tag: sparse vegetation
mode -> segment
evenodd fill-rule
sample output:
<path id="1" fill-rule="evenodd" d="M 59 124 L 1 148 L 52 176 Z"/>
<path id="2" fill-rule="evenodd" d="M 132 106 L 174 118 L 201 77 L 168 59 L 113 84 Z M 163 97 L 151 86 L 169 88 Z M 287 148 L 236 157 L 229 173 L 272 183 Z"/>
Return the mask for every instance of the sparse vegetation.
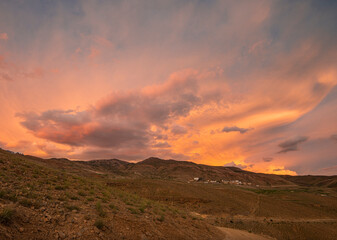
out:
<path id="1" fill-rule="evenodd" d="M 31 207 L 35 204 L 30 200 L 26 199 L 23 199 L 19 201 L 20 204 L 25 207 Z"/>
<path id="2" fill-rule="evenodd" d="M 99 229 L 104 230 L 103 234 L 109 237 L 111 233 L 111 224 L 118 224 L 119 229 L 129 227 L 130 222 L 135 224 L 140 223 L 141 229 L 131 229 L 125 232 L 147 231 L 152 228 L 149 224 L 163 224 L 174 233 L 175 227 L 186 232 L 195 238 L 216 239 L 211 225 L 231 227 L 272 236 L 285 239 L 281 234 L 286 230 L 294 235 L 296 231 L 289 227 L 294 225 L 299 233 L 303 234 L 309 231 L 309 226 L 333 234 L 336 223 L 332 222 L 322 223 L 295 223 L 277 220 L 284 218 L 304 218 L 308 216 L 319 219 L 322 213 L 327 218 L 334 218 L 337 214 L 333 199 L 337 197 L 336 193 L 328 189 L 307 187 L 279 188 L 263 187 L 255 188 L 195 183 L 191 184 L 154 177 L 150 178 L 129 178 L 125 176 L 116 180 L 113 174 L 93 174 L 86 178 L 88 172 L 84 166 L 73 168 L 73 163 L 68 163 L 62 171 L 58 170 L 61 162 L 26 158 L 22 155 L 15 158 L 4 158 L 0 149 L 0 157 L 6 165 L 5 170 L 0 166 L 0 206 L 11 210 L 1 212 L 0 223 L 9 228 L 16 226 L 14 232 L 18 232 L 14 211 L 11 206 L 16 202 L 18 222 L 24 225 L 26 220 L 25 216 L 30 216 L 30 221 L 37 226 L 44 226 L 38 230 L 42 232 L 51 231 L 55 228 L 55 222 L 59 223 L 58 227 L 64 229 L 71 226 L 73 232 L 82 234 L 87 239 L 94 239 L 99 232 L 80 231 L 81 221 L 93 224 Z M 270 216 L 271 212 L 273 217 L 269 217 L 263 222 L 251 222 L 247 220 L 243 221 L 236 216 L 249 214 L 253 218 L 255 214 Z M 60 237 L 70 236 L 69 232 L 57 230 Z M 231 219 L 221 217 L 227 214 L 231 215 Z M 199 215 L 191 214 L 191 212 L 201 213 Z M 178 239 L 180 235 L 171 238 Z M 175 224 L 178 219 L 179 227 Z M 21 229 L 25 234 L 29 233 Z M 318 239 L 318 235 L 312 235 Z M 0 238 L 2 233 L 0 227 Z M 166 232 L 169 237 L 171 233 Z M 39 236 L 39 232 L 34 232 Z"/>
<path id="3" fill-rule="evenodd" d="M 88 196 L 87 201 L 91 202 L 95 200 L 94 199 L 93 197 L 89 197 Z"/>
<path id="4" fill-rule="evenodd" d="M 80 199 L 76 196 L 70 196 L 69 198 L 72 200 L 78 200 Z"/>
<path id="5" fill-rule="evenodd" d="M 104 227 L 104 221 L 101 219 L 99 219 L 95 221 L 94 226 L 95 226 L 99 229 L 102 230 Z"/>
<path id="6" fill-rule="evenodd" d="M 15 210 L 8 208 L 4 208 L 0 213 L 0 224 L 8 225 L 12 222 L 15 212 Z"/>
<path id="7" fill-rule="evenodd" d="M 79 191 L 78 194 L 79 196 L 83 196 L 83 197 L 87 195 L 85 192 L 81 191 Z"/>
<path id="8" fill-rule="evenodd" d="M 163 222 L 165 219 L 164 215 L 162 215 L 158 218 L 157 219 L 158 221 Z"/>
<path id="9" fill-rule="evenodd" d="M 57 185 L 56 187 L 55 185 L 55 190 L 63 190 L 67 189 L 63 186 Z"/>
<path id="10" fill-rule="evenodd" d="M 101 202 L 97 202 L 96 205 L 96 210 L 99 216 L 102 217 L 106 217 L 107 214 L 106 213 L 104 210 Z"/>
<path id="11" fill-rule="evenodd" d="M 139 212 L 138 213 L 137 209 L 130 207 L 126 208 L 133 214 L 138 214 Z"/>
<path id="12" fill-rule="evenodd" d="M 67 209 L 70 211 L 77 210 L 75 211 L 80 211 L 80 207 L 73 205 L 67 205 L 66 208 Z"/>

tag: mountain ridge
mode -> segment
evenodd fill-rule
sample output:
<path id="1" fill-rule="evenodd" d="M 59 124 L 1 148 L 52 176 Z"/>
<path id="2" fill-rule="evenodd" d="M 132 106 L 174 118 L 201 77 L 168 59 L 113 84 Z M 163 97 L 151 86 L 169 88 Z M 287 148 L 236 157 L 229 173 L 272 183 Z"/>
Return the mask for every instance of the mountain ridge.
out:
<path id="1" fill-rule="evenodd" d="M 337 175 L 330 176 L 314 175 L 298 175 L 294 176 L 288 175 L 281 175 L 261 173 L 252 172 L 241 169 L 237 167 L 219 166 L 213 166 L 186 161 L 180 161 L 172 159 L 163 159 L 156 157 L 150 157 L 138 162 L 130 162 L 114 158 L 110 159 L 97 159 L 84 161 L 82 160 L 72 160 L 65 158 L 52 158 L 46 159 L 28 155 L 22 155 L 35 161 L 43 162 L 45 164 L 50 164 L 62 169 L 68 168 L 72 168 L 75 172 L 86 171 L 93 173 L 107 174 L 111 173 L 117 176 L 139 178 L 143 177 L 148 178 L 158 178 L 175 180 L 180 181 L 190 181 L 197 177 L 201 181 L 214 181 L 218 182 L 239 180 L 240 182 L 249 183 L 253 185 L 274 186 L 288 185 L 328 187 L 331 188 L 337 188 Z M 3 150 L 9 152 L 14 153 L 7 150 Z"/>

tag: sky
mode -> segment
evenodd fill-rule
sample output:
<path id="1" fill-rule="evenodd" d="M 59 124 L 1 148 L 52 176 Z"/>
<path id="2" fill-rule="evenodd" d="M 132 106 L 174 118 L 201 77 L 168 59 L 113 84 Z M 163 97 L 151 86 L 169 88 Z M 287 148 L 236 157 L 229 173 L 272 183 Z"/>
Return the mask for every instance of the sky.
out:
<path id="1" fill-rule="evenodd" d="M 0 147 L 6 149 L 45 158 L 64 157 L 74 160 L 107 159 L 116 158 L 134 162 L 153 156 L 165 159 L 185 160 L 203 164 L 222 166 L 236 166 L 250 171 L 279 174 L 306 174 L 337 175 L 337 1 L 248 0 L 236 1 L 195 0 L 145 1 L 50 1 L 15 1 L 5 0 L 0 3 Z"/>

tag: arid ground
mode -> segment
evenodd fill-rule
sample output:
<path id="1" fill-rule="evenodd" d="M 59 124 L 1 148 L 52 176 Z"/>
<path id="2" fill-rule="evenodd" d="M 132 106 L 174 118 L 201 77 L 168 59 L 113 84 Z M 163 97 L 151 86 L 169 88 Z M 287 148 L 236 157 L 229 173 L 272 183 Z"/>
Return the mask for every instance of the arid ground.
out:
<path id="1" fill-rule="evenodd" d="M 0 149 L 0 239 L 217 239 L 337 239 L 337 206 L 336 177 L 312 176 L 284 176 L 250 173 L 236 168 L 214 167 L 185 162 L 168 161 L 152 158 L 136 164 L 115 160 L 80 162 L 70 161 L 66 159 L 43 159 L 13 153 Z M 224 184 L 222 180 L 238 180 L 242 184 Z"/>

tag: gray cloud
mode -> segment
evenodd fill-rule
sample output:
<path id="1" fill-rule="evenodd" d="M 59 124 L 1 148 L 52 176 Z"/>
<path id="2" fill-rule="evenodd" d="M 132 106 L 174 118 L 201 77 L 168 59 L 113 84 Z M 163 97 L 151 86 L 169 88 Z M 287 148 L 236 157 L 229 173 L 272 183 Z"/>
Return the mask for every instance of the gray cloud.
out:
<path id="1" fill-rule="evenodd" d="M 9 81 L 13 81 L 13 78 L 6 73 L 1 73 L 0 76 L 0 80 Z"/>
<path id="2" fill-rule="evenodd" d="M 185 127 L 178 125 L 174 125 L 171 129 L 171 131 L 174 135 L 178 135 L 185 134 L 187 133 L 187 129 Z"/>
<path id="3" fill-rule="evenodd" d="M 224 127 L 222 130 L 222 132 L 227 132 L 225 133 L 232 132 L 240 132 L 242 134 L 246 133 L 246 132 L 251 130 L 251 128 L 242 128 L 235 126 L 231 126 L 233 127 Z"/>
<path id="4" fill-rule="evenodd" d="M 78 154 L 74 154 L 69 158 L 84 159 L 106 159 L 117 158 L 123 160 L 131 160 L 136 161 L 143 160 L 149 156 L 153 156 L 164 159 L 187 160 L 190 158 L 185 155 L 177 153 L 173 153 L 170 149 L 152 148 L 137 149 L 123 148 L 113 148 L 115 149 L 108 148 L 104 148 L 88 147 L 82 153 Z"/>
<path id="5" fill-rule="evenodd" d="M 155 148 L 169 148 L 172 146 L 166 142 L 160 142 L 155 144 L 152 146 Z"/>
<path id="6" fill-rule="evenodd" d="M 270 162 L 274 159 L 271 157 L 264 157 L 263 160 L 265 162 Z"/>
<path id="7" fill-rule="evenodd" d="M 329 174 L 336 175 L 337 169 L 337 165 L 333 165 L 335 166 L 331 166 L 319 169 L 319 170 L 317 171 L 322 172 L 325 174 Z"/>
<path id="8" fill-rule="evenodd" d="M 297 151 L 298 149 L 298 145 L 308 140 L 308 137 L 302 136 L 289 140 L 285 141 L 277 145 L 283 149 L 277 153 L 285 153 L 291 151 Z"/>
<path id="9" fill-rule="evenodd" d="M 333 134 L 332 136 L 331 134 L 331 139 L 337 142 L 337 134 Z"/>
<path id="10" fill-rule="evenodd" d="M 189 73 L 185 76 L 173 78 L 161 85 L 153 86 L 143 89 L 143 91 L 137 91 L 126 93 L 116 93 L 112 94 L 98 104 L 96 110 L 96 114 L 100 115 L 117 117 L 123 119 L 135 118 L 158 125 L 163 125 L 168 121 L 174 118 L 188 115 L 191 110 L 197 106 L 205 104 L 208 99 L 199 92 L 198 76 L 194 73 Z"/>
<path id="11" fill-rule="evenodd" d="M 123 152 L 118 155 L 122 156 L 126 155 L 127 150 L 132 156 L 140 156 L 138 153 L 131 153 L 133 150 L 140 152 L 142 148 L 142 156 L 147 157 L 143 150 L 147 151 L 151 155 L 151 148 L 162 149 L 167 149 L 166 154 L 169 156 L 174 156 L 169 151 L 170 146 L 167 142 L 159 141 L 168 139 L 167 131 L 169 131 L 174 135 L 179 135 L 187 133 L 186 127 L 174 124 L 175 119 L 188 115 L 190 110 L 214 100 L 209 96 L 209 92 L 204 92 L 200 91 L 198 85 L 199 80 L 196 72 L 187 71 L 179 75 L 179 73 L 172 77 L 166 82 L 160 85 L 153 86 L 136 91 L 113 93 L 86 111 L 62 110 L 49 110 L 41 113 L 29 112 L 25 112 L 17 113 L 16 116 L 22 119 L 21 124 L 24 127 L 37 137 L 55 142 L 72 146 L 81 146 L 101 148 L 111 148 L 116 152 L 123 149 Z M 157 130 L 152 130 L 154 125 Z M 94 152 L 100 151 L 95 148 Z"/>
<path id="12" fill-rule="evenodd" d="M 65 111 L 59 110 L 50 110 L 39 114 L 30 112 L 28 113 L 20 113 L 16 115 L 24 120 L 21 123 L 24 127 L 31 131 L 35 136 L 59 143 L 75 146 L 86 146 L 109 147 L 117 147 L 125 145 L 132 147 L 145 147 L 149 140 L 149 134 L 146 130 L 147 126 L 138 122 L 129 121 L 128 123 L 110 120 L 94 118 L 90 112 L 76 112 L 72 110 Z"/>

